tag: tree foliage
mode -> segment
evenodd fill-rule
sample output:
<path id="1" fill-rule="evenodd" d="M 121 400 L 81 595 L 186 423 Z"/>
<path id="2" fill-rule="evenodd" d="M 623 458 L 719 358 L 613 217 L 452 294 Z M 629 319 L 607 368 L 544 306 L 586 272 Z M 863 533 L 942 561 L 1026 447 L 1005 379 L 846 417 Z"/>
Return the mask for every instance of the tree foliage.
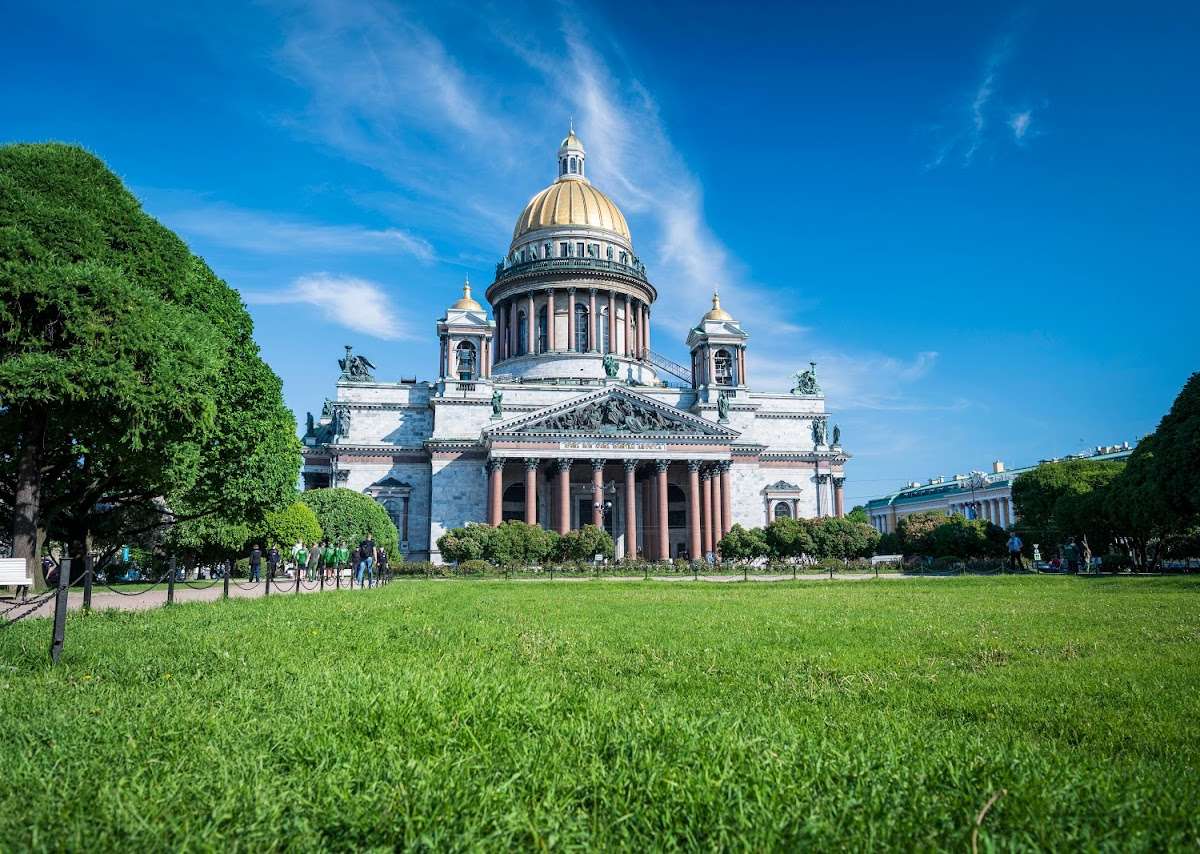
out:
<path id="1" fill-rule="evenodd" d="M 314 512 L 325 537 L 336 543 L 343 542 L 350 546 L 354 546 L 371 534 L 378 547 L 382 548 L 394 559 L 399 556 L 399 534 L 394 523 L 383 506 L 371 497 L 347 488 L 335 487 L 303 491 L 299 496 L 299 500 Z"/>
<path id="2" fill-rule="evenodd" d="M 810 521 L 809 528 L 812 545 L 811 556 L 817 559 L 835 558 L 846 560 L 869 557 L 874 554 L 880 535 L 872 526 L 864 522 L 856 521 L 849 518 L 829 517 Z"/>
<path id="3" fill-rule="evenodd" d="M 923 554 L 934 557 L 948 557 L 966 559 L 1000 556 L 1004 554 L 1007 535 L 1003 529 L 983 519 L 968 519 L 960 515 L 943 516 L 942 522 L 929 533 L 925 539 L 927 549 Z"/>
<path id="4" fill-rule="evenodd" d="M 748 562 L 764 558 L 771 554 L 771 549 L 763 530 L 759 528 L 745 528 L 739 524 L 734 524 L 720 541 L 719 546 L 720 555 L 723 560 L 738 562 Z"/>
<path id="5" fill-rule="evenodd" d="M 322 540 L 323 532 L 316 515 L 311 508 L 301 501 L 297 501 L 284 509 L 267 512 L 262 526 L 261 535 L 255 535 L 254 539 L 260 539 L 268 546 L 273 545 L 284 551 L 299 541 L 309 546 Z"/>
<path id="6" fill-rule="evenodd" d="M 947 517 L 943 511 L 934 510 L 915 513 L 900 518 L 896 524 L 896 534 L 901 552 L 906 556 L 932 554 L 932 547 L 929 538 L 934 530 L 946 521 Z"/>
<path id="7" fill-rule="evenodd" d="M 447 531 L 438 540 L 438 547 L 444 559 L 456 562 L 484 559 L 500 565 L 532 564 L 542 564 L 557 554 L 559 536 L 554 532 L 516 520 L 509 520 L 495 528 L 483 525 L 469 525 Z"/>
<path id="8" fill-rule="evenodd" d="M 774 520 L 764 529 L 764 536 L 771 554 L 778 559 L 794 559 L 813 552 L 813 542 L 807 521 L 788 517 Z"/>
<path id="9" fill-rule="evenodd" d="M 0 401 L 0 505 L 13 516 L 14 553 L 30 557 L 40 530 L 79 549 L 94 535 L 115 543 L 151 518 L 170 522 L 184 505 L 196 516 L 220 512 L 252 521 L 289 500 L 300 461 L 292 414 L 283 406 L 280 382 L 259 357 L 248 315 L 237 294 L 219 279 L 174 235 L 142 211 L 138 202 L 100 161 L 78 147 L 50 144 L 0 146 Z"/>
<path id="10" fill-rule="evenodd" d="M 612 559 L 615 553 L 615 545 L 613 539 L 605 529 L 589 524 L 578 529 L 557 537 L 554 554 L 561 561 L 591 561 L 598 555 L 606 559 Z"/>
<path id="11" fill-rule="evenodd" d="M 490 552 L 490 542 L 495 529 L 487 525 L 474 524 L 463 527 L 454 528 L 447 531 L 438 538 L 437 545 L 443 559 L 456 563 L 484 559 Z"/>

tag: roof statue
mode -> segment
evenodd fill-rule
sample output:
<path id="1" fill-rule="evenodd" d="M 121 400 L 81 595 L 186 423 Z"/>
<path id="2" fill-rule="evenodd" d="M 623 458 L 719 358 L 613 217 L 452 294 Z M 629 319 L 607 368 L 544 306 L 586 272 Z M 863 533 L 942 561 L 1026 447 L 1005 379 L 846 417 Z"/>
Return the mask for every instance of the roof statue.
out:
<path id="1" fill-rule="evenodd" d="M 315 433 L 314 415 L 310 412 L 306 412 L 306 431 L 305 435 L 309 436 Z"/>
<path id="2" fill-rule="evenodd" d="M 334 408 L 334 418 L 333 423 L 335 436 L 340 437 L 346 437 L 350 434 L 351 416 L 350 408 L 345 405 L 341 405 Z"/>
<path id="3" fill-rule="evenodd" d="M 821 418 L 814 418 L 812 422 L 812 435 L 815 446 L 822 446 L 825 444 L 826 432 L 825 421 Z"/>
<path id="4" fill-rule="evenodd" d="M 832 432 L 832 447 L 840 447 L 841 441 L 841 432 L 840 425 L 834 424 Z"/>
<path id="5" fill-rule="evenodd" d="M 603 361 L 603 366 L 606 376 L 611 379 L 616 377 L 619 370 L 619 365 L 615 357 L 610 353 L 604 356 Z"/>
<path id="6" fill-rule="evenodd" d="M 718 395 L 717 404 L 718 418 L 719 422 L 724 423 L 728 422 L 729 408 L 729 395 L 724 391 L 720 391 Z"/>
<path id="7" fill-rule="evenodd" d="M 375 380 L 372 371 L 376 368 L 366 357 L 359 355 L 352 355 L 352 345 L 345 345 L 346 356 L 337 363 L 342 370 L 341 379 L 355 382 L 370 381 Z"/>
<path id="8" fill-rule="evenodd" d="M 492 419 L 498 419 L 502 417 L 503 408 L 502 404 L 503 398 L 502 392 L 498 389 L 494 389 L 491 397 Z"/>
<path id="9" fill-rule="evenodd" d="M 822 393 L 816 377 L 815 366 L 816 362 L 810 362 L 810 369 L 802 372 L 798 372 L 795 376 L 797 382 L 791 393 L 801 395 L 819 395 Z"/>

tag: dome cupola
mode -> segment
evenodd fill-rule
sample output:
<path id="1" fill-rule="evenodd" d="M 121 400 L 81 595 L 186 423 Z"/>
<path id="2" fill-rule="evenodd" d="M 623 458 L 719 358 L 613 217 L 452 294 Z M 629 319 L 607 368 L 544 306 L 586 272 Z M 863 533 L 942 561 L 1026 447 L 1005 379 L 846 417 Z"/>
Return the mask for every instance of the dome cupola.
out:
<path id="1" fill-rule="evenodd" d="M 585 165 L 586 153 L 582 142 L 575 134 L 572 121 L 568 134 L 562 141 L 558 150 L 558 180 L 585 180 Z"/>
<path id="2" fill-rule="evenodd" d="M 450 306 L 452 310 L 483 311 L 483 308 L 479 302 L 472 298 L 471 293 L 471 287 L 469 282 L 469 278 L 465 278 L 463 286 L 463 296 Z"/>

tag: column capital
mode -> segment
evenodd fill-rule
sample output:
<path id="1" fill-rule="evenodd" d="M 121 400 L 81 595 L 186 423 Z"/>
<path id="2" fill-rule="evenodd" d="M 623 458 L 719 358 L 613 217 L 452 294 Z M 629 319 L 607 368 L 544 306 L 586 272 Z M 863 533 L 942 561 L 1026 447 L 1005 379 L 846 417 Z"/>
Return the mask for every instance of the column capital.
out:
<path id="1" fill-rule="evenodd" d="M 665 473 L 670 466 L 671 460 L 665 459 L 656 459 L 655 462 L 656 471 L 660 473 Z"/>
<path id="2" fill-rule="evenodd" d="M 588 291 L 590 295 L 594 295 L 597 293 L 598 289 L 594 287 L 590 287 L 589 286 Z"/>
<path id="3" fill-rule="evenodd" d="M 603 469 L 607 461 L 602 458 L 592 458 L 590 461 L 593 470 Z"/>
<path id="4" fill-rule="evenodd" d="M 574 294 L 577 289 L 575 286 L 569 286 L 567 289 L 569 294 Z"/>
<path id="5" fill-rule="evenodd" d="M 635 459 L 624 459 L 623 462 L 624 470 L 627 472 L 631 472 L 635 471 L 639 463 L 639 461 Z"/>
<path id="6" fill-rule="evenodd" d="M 560 471 L 569 470 L 573 464 L 574 460 L 570 458 L 560 458 L 555 461 L 555 466 Z"/>
<path id="7" fill-rule="evenodd" d="M 838 476 L 834 475 L 832 479 L 835 487 L 840 488 L 844 486 L 845 480 L 845 476 Z"/>
<path id="8" fill-rule="evenodd" d="M 688 460 L 687 465 L 689 473 L 694 472 L 699 472 L 702 467 L 702 462 L 699 460 Z"/>
<path id="9" fill-rule="evenodd" d="M 540 459 L 535 457 L 524 458 L 524 464 L 526 469 L 531 469 L 535 470 L 539 467 Z"/>
<path id="10" fill-rule="evenodd" d="M 487 459 L 486 467 L 489 472 L 502 470 L 505 462 L 505 458 L 495 457 Z"/>
<path id="11" fill-rule="evenodd" d="M 702 481 L 709 480 L 713 477 L 713 472 L 711 468 L 707 466 L 701 466 L 700 471 L 700 477 Z"/>
<path id="12" fill-rule="evenodd" d="M 732 466 L 732 460 L 723 460 L 718 462 L 716 467 L 720 472 L 725 473 L 730 471 Z"/>
<path id="13" fill-rule="evenodd" d="M 826 473 L 821 473 L 816 476 L 818 484 L 824 484 L 828 483 L 830 479 L 830 475 Z"/>

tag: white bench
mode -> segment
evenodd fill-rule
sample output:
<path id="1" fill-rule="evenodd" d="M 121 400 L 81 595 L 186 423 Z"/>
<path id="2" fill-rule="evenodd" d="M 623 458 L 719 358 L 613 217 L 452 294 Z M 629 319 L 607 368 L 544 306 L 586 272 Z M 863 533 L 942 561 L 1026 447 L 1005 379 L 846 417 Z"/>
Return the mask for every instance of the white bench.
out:
<path id="1" fill-rule="evenodd" d="M 33 585 L 33 579 L 29 573 L 29 562 L 23 558 L 0 558 L 0 588 L 6 587 L 25 588 Z"/>

